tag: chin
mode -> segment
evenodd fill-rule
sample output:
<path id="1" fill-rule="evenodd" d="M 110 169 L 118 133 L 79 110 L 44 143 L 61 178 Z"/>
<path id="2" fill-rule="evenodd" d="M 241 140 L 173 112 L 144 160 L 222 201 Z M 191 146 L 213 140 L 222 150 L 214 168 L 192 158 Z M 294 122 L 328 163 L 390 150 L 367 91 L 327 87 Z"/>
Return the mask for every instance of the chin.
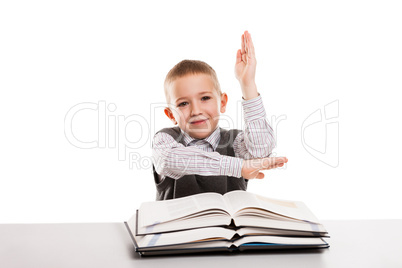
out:
<path id="1" fill-rule="evenodd" d="M 188 132 L 190 136 L 196 139 L 203 139 L 208 137 L 212 132 L 207 132 L 209 133 L 205 132 L 201 131 L 201 132 L 194 131 L 190 131 Z"/>

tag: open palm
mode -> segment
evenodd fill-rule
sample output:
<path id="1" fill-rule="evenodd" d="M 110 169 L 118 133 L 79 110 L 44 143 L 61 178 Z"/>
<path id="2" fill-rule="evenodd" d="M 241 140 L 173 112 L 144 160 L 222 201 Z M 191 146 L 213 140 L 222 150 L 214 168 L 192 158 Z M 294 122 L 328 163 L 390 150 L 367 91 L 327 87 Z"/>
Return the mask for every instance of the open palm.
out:
<path id="1" fill-rule="evenodd" d="M 246 160 L 243 161 L 241 174 L 243 178 L 248 179 L 263 179 L 264 177 L 264 173 L 262 173 L 263 170 L 267 170 L 276 168 L 284 166 L 284 164 L 288 162 L 288 159 L 285 157 L 267 157 L 265 158 L 261 158 Z"/>
<path id="2" fill-rule="evenodd" d="M 235 68 L 235 73 L 236 77 L 239 81 L 242 87 L 246 87 L 251 86 L 255 83 L 256 61 L 254 47 L 252 42 L 250 33 L 247 31 L 245 31 L 241 39 L 241 48 L 237 52 Z"/>

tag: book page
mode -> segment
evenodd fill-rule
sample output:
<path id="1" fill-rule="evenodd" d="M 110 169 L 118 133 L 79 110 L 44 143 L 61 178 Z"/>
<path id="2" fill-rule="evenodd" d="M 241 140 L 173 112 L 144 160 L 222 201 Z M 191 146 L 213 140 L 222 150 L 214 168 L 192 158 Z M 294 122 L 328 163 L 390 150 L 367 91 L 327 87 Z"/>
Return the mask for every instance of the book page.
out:
<path id="1" fill-rule="evenodd" d="M 215 240 L 217 241 L 212 241 L 200 242 L 185 244 L 171 245 L 163 246 L 159 246 L 144 248 L 140 249 L 141 252 L 151 252 L 160 251 L 160 253 L 165 254 L 164 252 L 168 250 L 175 250 L 180 251 L 176 253 L 188 253 L 190 249 L 204 249 L 207 251 L 214 251 L 214 249 L 223 248 L 229 248 L 232 244 L 232 242 L 221 240 Z M 202 252 L 200 251 L 193 251 L 196 252 Z"/>
<path id="2" fill-rule="evenodd" d="M 238 247 L 243 244 L 250 243 L 260 243 L 271 244 L 292 245 L 326 245 L 327 243 L 320 238 L 302 237 L 293 237 L 271 236 L 248 236 L 239 239 L 233 242 L 234 245 Z"/>
<path id="3" fill-rule="evenodd" d="M 311 222 L 318 223 L 317 219 L 304 203 L 299 201 L 291 201 L 268 198 L 260 195 L 255 195 L 260 203 L 260 207 L 271 211 L 275 213 L 283 215 L 294 219 L 298 219 Z"/>
<path id="4" fill-rule="evenodd" d="M 199 210 L 214 209 L 219 209 L 227 211 L 228 209 L 222 195 L 217 193 L 202 193 L 204 194 L 199 194 L 191 196 L 194 198 L 194 199 L 196 203 Z"/>
<path id="5" fill-rule="evenodd" d="M 174 245 L 190 243 L 211 241 L 222 240 L 230 240 L 235 234 L 236 231 L 220 227 L 212 227 L 210 228 L 202 228 L 184 231 L 173 232 L 167 233 L 163 233 L 141 236 L 137 236 L 136 238 L 139 248 L 153 247 L 160 246 Z"/>
<path id="6" fill-rule="evenodd" d="M 173 220 L 179 219 L 198 212 L 214 209 L 226 210 L 226 205 L 221 194 L 216 193 L 204 193 L 170 200 L 148 202 L 142 203 L 139 210 L 139 226 L 147 226 Z"/>
<path id="7" fill-rule="evenodd" d="M 279 229 L 268 228 L 252 227 L 243 227 L 235 231 L 241 236 L 249 236 L 253 235 L 254 236 L 259 235 L 257 236 L 265 235 L 286 236 L 304 236 L 308 237 L 315 236 L 324 236 L 317 233 L 304 231 L 287 230 Z"/>
<path id="8" fill-rule="evenodd" d="M 235 214 L 235 213 L 239 211 L 244 208 L 251 207 L 257 207 L 261 206 L 258 200 L 255 195 L 255 194 L 248 192 L 240 190 L 235 190 L 237 191 L 232 191 L 225 194 L 224 198 L 227 203 L 229 207 L 230 205 L 229 212 L 233 218 Z"/>
<path id="9" fill-rule="evenodd" d="M 241 227 L 257 227 L 274 229 L 283 230 L 304 231 L 308 232 L 323 233 L 328 233 L 325 229 L 322 224 L 309 222 L 299 221 L 300 222 L 294 221 L 272 220 L 273 219 L 258 217 L 240 216 L 234 219 L 236 226 Z"/>
<path id="10" fill-rule="evenodd" d="M 138 235 L 144 235 L 149 234 L 170 232 L 175 231 L 179 231 L 197 228 L 209 227 L 218 226 L 227 226 L 231 223 L 231 218 L 227 215 L 213 214 L 215 215 L 203 215 L 199 217 L 186 218 L 185 220 L 168 221 L 150 226 L 138 226 Z"/>
<path id="11" fill-rule="evenodd" d="M 306 207 L 304 203 L 297 201 L 291 201 L 268 198 L 263 196 L 243 191 L 233 191 L 224 195 L 225 199 L 231 204 L 231 212 L 232 217 L 236 217 L 241 215 L 245 213 L 252 214 L 253 212 L 253 208 L 265 210 L 265 212 L 259 211 L 254 210 L 256 214 L 263 216 L 264 212 L 268 218 L 270 212 L 273 218 L 276 214 L 286 217 L 290 219 L 294 219 L 303 221 L 318 222 L 317 218 L 312 214 L 310 210 Z"/>

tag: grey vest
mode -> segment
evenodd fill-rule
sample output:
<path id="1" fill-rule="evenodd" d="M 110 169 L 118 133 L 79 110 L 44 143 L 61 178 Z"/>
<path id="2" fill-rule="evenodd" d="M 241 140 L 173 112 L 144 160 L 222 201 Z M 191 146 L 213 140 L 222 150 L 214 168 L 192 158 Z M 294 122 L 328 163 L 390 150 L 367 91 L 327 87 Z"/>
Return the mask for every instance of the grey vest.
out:
<path id="1" fill-rule="evenodd" d="M 165 177 L 163 181 L 159 182 L 159 178 L 154 166 L 153 167 L 153 173 L 157 191 L 156 200 L 164 200 L 177 198 L 207 192 L 214 192 L 222 194 L 235 190 L 246 190 L 248 180 L 243 178 L 239 178 L 227 176 L 212 176 L 190 175 L 186 175 L 178 179 L 173 179 L 169 177 Z M 239 131 L 235 129 L 228 131 L 220 128 L 220 141 L 215 151 L 222 155 L 235 156 L 233 147 L 233 143 Z M 176 141 L 185 145 L 184 138 L 178 126 L 173 128 L 165 128 L 159 131 L 171 135 Z"/>

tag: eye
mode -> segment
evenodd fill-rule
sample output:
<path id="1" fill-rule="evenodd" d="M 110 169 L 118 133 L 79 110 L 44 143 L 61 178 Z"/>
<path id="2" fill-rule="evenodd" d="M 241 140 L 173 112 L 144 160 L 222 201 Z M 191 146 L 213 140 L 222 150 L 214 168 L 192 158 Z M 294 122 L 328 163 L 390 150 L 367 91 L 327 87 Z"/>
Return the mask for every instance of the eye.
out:
<path id="1" fill-rule="evenodd" d="M 189 104 L 187 103 L 189 102 L 182 102 L 177 105 L 179 107 L 183 107 Z"/>
<path id="2" fill-rule="evenodd" d="M 211 99 L 211 97 L 207 96 L 205 96 L 200 99 L 203 101 L 205 101 Z"/>

